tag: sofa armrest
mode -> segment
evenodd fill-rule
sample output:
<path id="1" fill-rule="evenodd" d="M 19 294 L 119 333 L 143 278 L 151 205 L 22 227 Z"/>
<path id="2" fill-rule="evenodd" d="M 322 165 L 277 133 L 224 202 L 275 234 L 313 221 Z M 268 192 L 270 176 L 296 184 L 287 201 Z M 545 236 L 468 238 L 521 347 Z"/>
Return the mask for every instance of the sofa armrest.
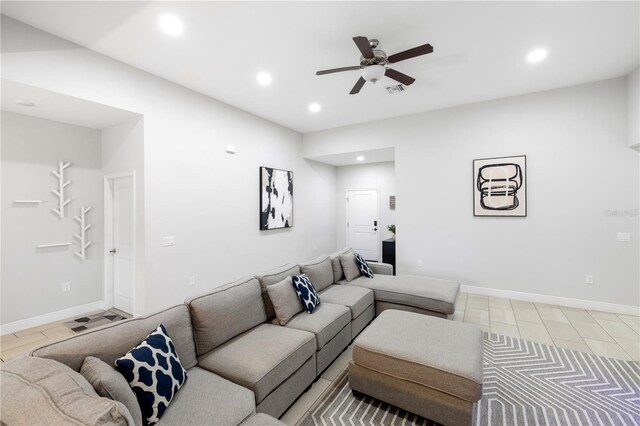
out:
<path id="1" fill-rule="evenodd" d="M 393 266 L 390 264 L 379 262 L 367 262 L 367 263 L 372 270 L 374 274 L 387 275 L 393 275 Z"/>

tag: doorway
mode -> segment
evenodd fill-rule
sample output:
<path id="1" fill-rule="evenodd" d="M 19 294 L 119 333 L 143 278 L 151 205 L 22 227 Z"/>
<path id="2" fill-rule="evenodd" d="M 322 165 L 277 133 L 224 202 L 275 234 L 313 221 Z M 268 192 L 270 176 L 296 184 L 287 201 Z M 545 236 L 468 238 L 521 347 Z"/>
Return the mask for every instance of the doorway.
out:
<path id="1" fill-rule="evenodd" d="M 135 275 L 135 174 L 105 175 L 105 301 L 107 310 L 112 307 L 129 314 L 134 314 Z"/>
<path id="2" fill-rule="evenodd" d="M 347 219 L 346 223 L 347 227 L 347 240 L 348 246 L 361 255 L 367 260 L 374 261 L 380 261 L 379 232 L 379 212 L 378 189 L 374 190 L 348 190 L 346 195 L 347 199 Z"/>

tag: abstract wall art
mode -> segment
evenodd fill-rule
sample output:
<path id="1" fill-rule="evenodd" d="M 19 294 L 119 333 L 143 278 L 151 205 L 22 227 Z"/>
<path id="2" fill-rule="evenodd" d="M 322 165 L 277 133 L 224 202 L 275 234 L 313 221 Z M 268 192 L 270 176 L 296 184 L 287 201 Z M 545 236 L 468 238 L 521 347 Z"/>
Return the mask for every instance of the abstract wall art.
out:
<path id="1" fill-rule="evenodd" d="M 293 226 L 293 172 L 289 171 L 266 167 L 260 167 L 260 230 L 267 230 L 283 228 L 289 228 Z"/>
<path id="2" fill-rule="evenodd" d="M 526 173 L 526 156 L 515 156 L 511 157 L 504 157 L 473 160 L 473 170 L 474 216 L 527 217 L 527 203 L 526 188 L 527 184 Z"/>

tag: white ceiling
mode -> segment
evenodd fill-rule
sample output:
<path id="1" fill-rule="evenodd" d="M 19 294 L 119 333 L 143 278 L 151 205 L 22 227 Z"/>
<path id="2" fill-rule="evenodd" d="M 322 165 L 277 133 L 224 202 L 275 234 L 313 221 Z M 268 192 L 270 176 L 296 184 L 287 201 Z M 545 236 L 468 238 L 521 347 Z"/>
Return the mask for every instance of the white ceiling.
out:
<path id="1" fill-rule="evenodd" d="M 395 149 L 392 147 L 388 148 L 350 152 L 320 156 L 310 156 L 305 158 L 336 166 L 340 166 L 364 164 L 387 162 L 391 162 L 395 161 Z M 362 161 L 358 161 L 357 157 L 362 157 Z"/>
<path id="2" fill-rule="evenodd" d="M 639 64 L 639 2 L 588 1 L 500 2 L 117 2 L 2 1 L 2 13 L 14 18 L 298 131 L 307 132 L 566 86 L 625 75 Z M 380 48 L 391 54 L 428 42 L 435 47 L 434 53 L 395 64 L 394 68 L 418 80 L 402 94 L 388 95 L 381 80 L 376 86 L 367 84 L 356 97 L 348 94 L 358 77 L 357 71 L 315 77 L 317 70 L 358 64 L 359 54 L 351 38 L 357 34 L 381 40 Z M 159 31 L 157 20 L 164 13 L 174 14 L 184 22 L 184 33 L 176 38 Z M 529 50 L 540 47 L 548 49 L 549 55 L 544 62 L 531 66 L 524 59 Z M 274 75 L 271 87 L 260 87 L 254 78 L 260 70 Z M 306 108 L 311 101 L 322 105 L 321 113 L 311 114 Z"/>
<path id="3" fill-rule="evenodd" d="M 0 84 L 1 92 L 1 106 L 2 110 L 64 123 L 101 130 L 107 127 L 121 123 L 126 120 L 140 115 L 135 113 L 57 93 L 3 79 Z M 20 106 L 17 102 L 26 100 L 35 103 L 33 107 Z"/>

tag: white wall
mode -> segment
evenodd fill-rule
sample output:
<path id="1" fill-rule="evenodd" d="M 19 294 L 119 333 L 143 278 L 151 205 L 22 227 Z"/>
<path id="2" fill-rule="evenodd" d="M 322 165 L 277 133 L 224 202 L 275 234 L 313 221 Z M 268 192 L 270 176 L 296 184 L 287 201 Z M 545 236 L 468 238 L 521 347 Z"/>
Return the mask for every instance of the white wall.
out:
<path id="1" fill-rule="evenodd" d="M 395 224 L 395 211 L 390 210 L 389 203 L 389 195 L 395 195 L 395 164 L 391 162 L 378 163 L 337 167 L 336 202 L 336 248 L 341 248 L 347 246 L 346 217 L 346 190 L 357 190 L 378 189 L 379 197 L 379 247 L 380 259 L 382 256 L 382 241 L 394 235 L 386 229 L 388 225 Z"/>
<path id="2" fill-rule="evenodd" d="M 145 257 L 145 311 L 182 301 L 187 294 L 220 285 L 237 277 L 291 261 L 303 260 L 335 248 L 335 168 L 302 159 L 302 136 L 297 133 L 242 111 L 3 16 L 2 21 L 2 72 L 3 78 L 139 113 L 144 115 Z M 261 164 L 294 171 L 294 228 L 280 231 L 259 231 L 258 168 Z M 176 246 L 160 248 L 162 236 L 175 235 Z M 223 152 L 227 144 L 237 145 L 238 154 L 230 155 Z M 188 287 L 189 276 L 196 276 L 196 288 Z"/>
<path id="3" fill-rule="evenodd" d="M 640 157 L 627 148 L 627 96 L 625 78 L 612 80 L 376 122 L 304 135 L 304 155 L 311 156 L 395 146 L 397 209 L 397 268 L 399 273 L 423 274 L 455 279 L 467 285 L 636 306 L 640 304 L 639 186 Z M 472 210 L 472 159 L 522 154 L 527 155 L 528 199 L 528 218 L 474 218 Z M 631 243 L 616 242 L 617 232 L 631 232 Z M 595 285 L 584 285 L 585 274 L 594 275 Z M 623 216 L 606 216 L 607 211 L 620 211 Z M 417 268 L 417 259 L 423 259 L 424 268 Z"/>
<path id="4" fill-rule="evenodd" d="M 2 176 L 1 199 L 2 224 L 1 241 L 2 247 L 1 290 L 1 323 L 4 324 L 102 300 L 103 211 L 100 131 L 2 111 L 1 120 L 1 169 Z M 57 206 L 57 198 L 50 191 L 57 187 L 58 182 L 51 172 L 57 168 L 60 161 L 73 163 L 66 170 L 66 179 L 72 182 L 66 188 L 67 198 L 72 200 L 66 207 L 66 217 L 62 219 L 50 211 Z M 93 243 L 87 250 L 87 259 L 82 262 L 73 253 L 80 248 L 74 234 L 79 232 L 79 226 L 74 218 L 81 206 L 93 206 L 87 217 L 92 226 L 86 235 Z M 36 249 L 36 245 L 73 242 L 70 247 Z M 41 204 L 15 204 L 14 200 L 35 199 L 44 200 Z M 71 282 L 71 291 L 62 293 L 63 282 Z"/>
<path id="5" fill-rule="evenodd" d="M 629 136 L 629 146 L 634 146 L 640 150 L 640 67 L 638 67 L 627 76 L 628 93 L 628 114 Z"/>

